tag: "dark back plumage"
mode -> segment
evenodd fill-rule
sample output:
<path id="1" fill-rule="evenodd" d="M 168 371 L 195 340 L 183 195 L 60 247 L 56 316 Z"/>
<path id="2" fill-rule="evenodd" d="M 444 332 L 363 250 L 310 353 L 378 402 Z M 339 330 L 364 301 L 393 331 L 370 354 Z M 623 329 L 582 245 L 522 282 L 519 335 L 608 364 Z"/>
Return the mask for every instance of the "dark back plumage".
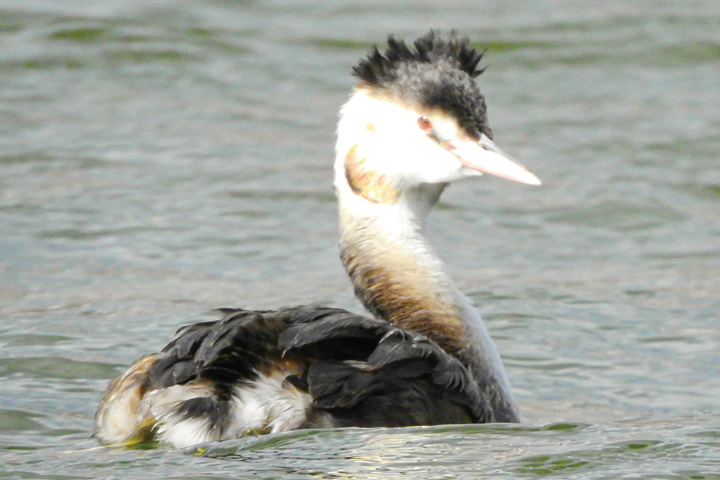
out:
<path id="1" fill-rule="evenodd" d="M 388 39 L 388 45 L 383 53 L 376 46 L 368 56 L 353 68 L 353 74 L 360 79 L 361 85 L 382 90 L 399 99 L 412 105 L 441 109 L 455 117 L 468 134 L 478 137 L 482 132 L 492 139 L 492 133 L 488 125 L 485 100 L 475 80 L 483 71 L 477 67 L 484 54 L 471 46 L 468 38 L 458 36 L 454 31 L 447 35 L 432 31 L 418 39 L 410 46 L 391 35 Z"/>
<path id="2" fill-rule="evenodd" d="M 251 384 L 262 375 L 270 375 L 279 370 L 284 362 L 295 366 L 296 374 L 289 373 L 284 381 L 313 397 L 313 412 L 308 412 L 302 428 L 315 428 L 329 425 L 374 427 L 481 422 L 492 421 L 491 408 L 464 365 L 422 335 L 403 331 L 386 322 L 327 307 L 303 306 L 273 311 L 251 311 L 240 309 L 223 309 L 224 318 L 220 321 L 199 323 L 180 329 L 175 339 L 167 345 L 150 366 L 144 379 L 144 387 L 151 391 L 200 382 L 212 385 L 210 395 L 192 398 L 176 404 L 173 422 L 195 418 L 204 419 L 209 429 L 224 439 L 233 420 L 232 396 L 235 388 Z M 144 432 L 139 438 L 149 439 L 153 432 Z"/>

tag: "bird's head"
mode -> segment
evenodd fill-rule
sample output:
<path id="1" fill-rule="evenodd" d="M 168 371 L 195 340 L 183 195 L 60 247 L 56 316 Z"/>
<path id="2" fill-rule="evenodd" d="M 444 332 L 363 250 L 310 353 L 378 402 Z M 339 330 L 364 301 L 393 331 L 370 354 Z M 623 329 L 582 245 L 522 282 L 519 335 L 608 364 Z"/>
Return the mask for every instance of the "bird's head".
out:
<path id="1" fill-rule="evenodd" d="M 483 54 L 470 46 L 468 39 L 458 37 L 454 32 L 446 36 L 431 32 L 409 46 L 389 36 L 387 49 L 382 53 L 376 48 L 352 70 L 359 81 L 351 98 L 341 111 L 338 133 L 336 171 L 338 184 L 344 180 L 353 192 L 374 203 L 393 203 L 404 191 L 425 185 L 444 184 L 460 179 L 487 173 L 526 184 L 539 185 L 541 180 L 494 144 L 487 119 L 485 100 L 475 80 L 482 71 L 476 68 Z"/>

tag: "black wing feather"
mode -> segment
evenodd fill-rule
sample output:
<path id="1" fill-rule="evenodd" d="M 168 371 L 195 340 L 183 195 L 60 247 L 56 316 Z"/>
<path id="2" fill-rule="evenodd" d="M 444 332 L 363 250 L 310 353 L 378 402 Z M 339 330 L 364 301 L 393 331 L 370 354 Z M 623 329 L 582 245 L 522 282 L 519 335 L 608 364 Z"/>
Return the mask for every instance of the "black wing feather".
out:
<path id="1" fill-rule="evenodd" d="M 148 374 L 149 387 L 160 388 L 182 384 L 196 379 L 210 381 L 219 398 L 226 398 L 232 386 L 255 380 L 261 372 L 270 372 L 280 362 L 293 359 L 305 366 L 300 374 L 287 375 L 286 383 L 312 395 L 314 412 L 310 413 L 306 426 L 327 425 L 328 417 L 335 426 L 396 426 L 447 423 L 484 422 L 490 419 L 488 405 L 468 371 L 460 362 L 424 336 L 400 330 L 388 323 L 334 308 L 303 306 L 274 311 L 222 310 L 224 318 L 215 322 L 205 322 L 180 329 L 175 339 L 165 349 Z M 194 400 L 181 408 L 188 415 L 217 409 L 204 404 L 215 400 Z"/>

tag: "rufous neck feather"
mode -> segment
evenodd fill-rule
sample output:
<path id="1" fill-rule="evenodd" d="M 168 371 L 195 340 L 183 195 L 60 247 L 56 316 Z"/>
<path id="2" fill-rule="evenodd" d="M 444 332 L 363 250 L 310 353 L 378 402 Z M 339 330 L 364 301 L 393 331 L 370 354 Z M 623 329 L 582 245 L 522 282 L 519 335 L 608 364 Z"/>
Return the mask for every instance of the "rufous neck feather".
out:
<path id="1" fill-rule="evenodd" d="M 467 348 L 467 338 L 454 288 L 442 265 L 421 238 L 412 234 L 405 238 L 385 231 L 369 218 L 355 218 L 348 212 L 343 212 L 341 219 L 341 258 L 355 288 L 356 295 L 373 314 L 402 328 L 418 332 L 432 339 L 447 351 L 455 356 L 463 357 Z M 411 227 L 406 232 L 413 232 Z"/>

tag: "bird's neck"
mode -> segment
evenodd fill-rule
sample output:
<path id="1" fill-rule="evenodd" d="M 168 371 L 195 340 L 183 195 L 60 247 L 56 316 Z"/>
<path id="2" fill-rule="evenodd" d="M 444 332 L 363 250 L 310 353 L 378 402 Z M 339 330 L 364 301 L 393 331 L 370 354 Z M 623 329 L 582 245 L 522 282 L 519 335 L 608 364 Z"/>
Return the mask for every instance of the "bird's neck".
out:
<path id="1" fill-rule="evenodd" d="M 341 246 L 341 259 L 354 285 L 356 294 L 366 308 L 376 316 L 403 328 L 423 334 L 432 339 L 448 352 L 460 358 L 466 355 L 468 349 L 466 332 L 463 322 L 461 297 L 445 269 L 422 234 L 423 219 L 418 217 L 417 213 L 406 205 L 408 192 L 402 192 L 402 197 L 393 205 L 374 203 L 353 192 L 355 198 L 340 203 Z M 439 192 L 425 192 L 437 197 Z M 440 190 L 443 186 L 433 186 L 435 190 Z M 364 204 L 359 210 L 357 203 Z"/>
<path id="2" fill-rule="evenodd" d="M 392 202 L 383 203 L 351 188 L 344 173 L 336 176 L 336 185 L 340 204 L 341 258 L 354 286 L 357 296 L 372 314 L 399 327 L 425 335 L 466 365 L 488 396 L 496 421 L 518 421 L 517 411 L 511 396 L 509 382 L 498 353 L 480 317 L 465 296 L 461 294 L 448 274 L 445 267 L 423 235 L 425 218 L 444 190 L 445 184 L 429 185 L 414 189 L 398 191 Z"/>

